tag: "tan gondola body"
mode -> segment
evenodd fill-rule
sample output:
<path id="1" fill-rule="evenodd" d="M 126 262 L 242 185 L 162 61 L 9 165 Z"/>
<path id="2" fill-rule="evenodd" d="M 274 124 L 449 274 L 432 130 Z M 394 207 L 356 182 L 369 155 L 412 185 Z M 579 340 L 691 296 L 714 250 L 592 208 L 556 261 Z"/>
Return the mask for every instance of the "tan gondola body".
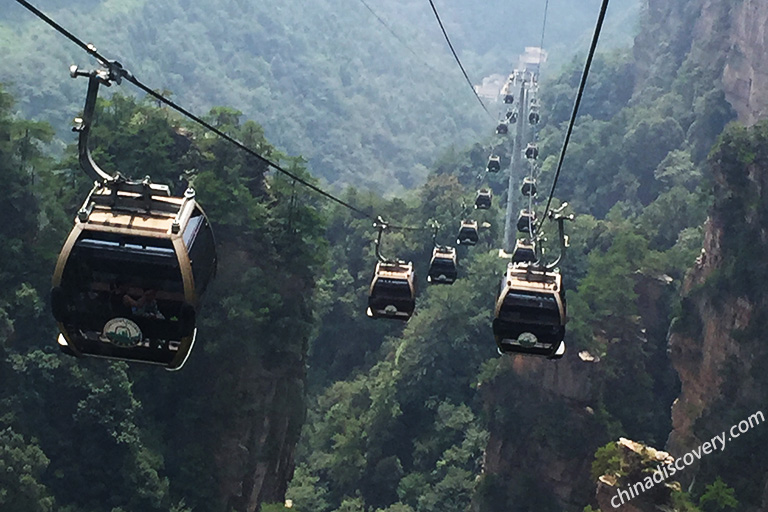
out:
<path id="1" fill-rule="evenodd" d="M 438 284 L 453 284 L 457 277 L 457 253 L 455 248 L 438 246 L 433 249 L 432 257 L 430 261 L 427 278 L 427 282 Z"/>
<path id="2" fill-rule="evenodd" d="M 548 339 L 540 340 L 528 347 L 523 346 L 514 351 L 553 357 L 562 341 L 562 336 L 567 319 L 561 275 L 556 272 L 545 271 L 528 264 L 517 264 L 509 263 L 499 296 L 496 301 L 494 313 L 495 322 L 502 321 L 506 324 L 506 328 L 518 333 L 529 332 L 535 332 L 540 336 L 545 332 Z M 541 317 L 532 316 L 526 312 L 515 312 L 511 314 L 503 310 L 508 296 L 516 293 L 521 293 L 529 296 L 538 297 L 555 305 L 554 310 L 547 310 L 550 316 L 545 319 Z M 508 351 L 503 344 L 504 336 L 499 335 L 498 331 L 503 329 L 494 325 L 494 332 L 499 351 Z"/>
<path id="3" fill-rule="evenodd" d="M 181 295 L 161 290 L 157 292 L 158 300 L 178 301 L 190 306 L 197 313 L 200 295 L 215 271 L 215 250 L 211 233 L 207 257 L 213 260 L 203 282 L 196 285 L 188 249 L 185 245 L 184 235 L 193 217 L 202 216 L 196 229 L 210 229 L 207 219 L 194 198 L 194 192 L 189 189 L 184 197 L 172 197 L 165 186 L 148 184 L 149 190 L 144 194 L 114 190 L 104 187 L 95 187 L 87 198 L 76 219 L 75 224 L 64 245 L 58 259 L 52 281 L 53 293 L 61 288 L 66 269 L 78 241 L 90 236 L 99 237 L 112 236 L 117 238 L 155 240 L 160 244 L 171 245 L 175 256 L 183 291 Z M 176 340 L 165 340 L 164 348 L 140 346 L 152 342 L 141 338 L 134 347 L 121 347 L 109 341 L 108 330 L 110 325 L 129 330 L 133 321 L 115 316 L 107 321 L 96 341 L 93 334 L 76 327 L 77 322 L 57 321 L 61 334 L 58 341 L 63 351 L 76 356 L 89 356 L 159 364 L 171 369 L 179 369 L 185 362 L 194 344 L 197 328 Z M 87 291 L 90 295 L 104 294 L 112 283 L 91 282 Z M 152 276 L 144 276 L 142 283 L 151 283 Z M 154 349 L 165 353 L 151 354 Z"/>
<path id="4" fill-rule="evenodd" d="M 415 310 L 415 274 L 412 262 L 383 262 L 379 261 L 376 266 L 369 290 L 367 316 L 374 318 L 384 318 L 404 320 L 409 320 Z"/>

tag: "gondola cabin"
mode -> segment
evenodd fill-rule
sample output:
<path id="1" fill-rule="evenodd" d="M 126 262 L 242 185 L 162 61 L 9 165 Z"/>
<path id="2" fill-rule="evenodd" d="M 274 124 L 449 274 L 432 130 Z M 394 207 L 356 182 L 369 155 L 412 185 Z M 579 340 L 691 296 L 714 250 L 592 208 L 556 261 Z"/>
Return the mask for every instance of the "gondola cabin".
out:
<path id="1" fill-rule="evenodd" d="M 496 155 L 490 155 L 487 166 L 487 172 L 496 173 L 500 171 L 501 167 L 500 156 Z"/>
<path id="2" fill-rule="evenodd" d="M 538 111 L 534 110 L 529 113 L 529 123 L 533 125 L 535 125 L 539 123 L 540 119 L 540 115 Z"/>
<path id="3" fill-rule="evenodd" d="M 372 318 L 383 318 L 407 321 L 412 315 L 415 308 L 415 275 L 412 262 L 392 261 L 377 263 L 370 287 L 366 315 Z"/>
<path id="4" fill-rule="evenodd" d="M 506 122 L 502 122 L 501 124 L 500 122 L 496 128 L 496 134 L 501 135 L 507 135 L 508 133 L 508 126 Z"/>
<path id="5" fill-rule="evenodd" d="M 536 179 L 529 177 L 525 177 L 522 184 L 521 189 L 521 193 L 523 196 L 530 197 L 537 195 Z"/>
<path id="6" fill-rule="evenodd" d="M 456 249 L 452 247 L 434 247 L 427 277 L 427 282 L 433 284 L 453 284 L 456 280 L 458 275 L 457 264 L 457 258 Z"/>
<path id="7" fill-rule="evenodd" d="M 462 245 L 475 246 L 479 240 L 478 227 L 478 222 L 473 220 L 463 220 L 457 235 L 457 244 Z"/>
<path id="8" fill-rule="evenodd" d="M 530 265 L 519 265 L 510 263 L 501 285 L 500 293 L 496 301 L 493 324 L 494 337 L 500 353 L 518 353 L 542 356 L 552 359 L 561 358 L 565 351 L 564 337 L 565 333 L 566 313 L 565 295 L 561 285 L 561 277 L 559 273 L 534 268 Z"/>
<path id="9" fill-rule="evenodd" d="M 483 188 L 478 191 L 474 205 L 475 209 L 484 210 L 490 209 L 492 204 L 492 196 L 493 198 L 492 190 L 488 188 Z"/>
<path id="10" fill-rule="evenodd" d="M 536 219 L 535 212 L 532 212 L 526 209 L 520 211 L 517 223 L 516 225 L 519 232 L 524 233 L 531 235 L 534 235 L 536 230 Z"/>
<path id="11" fill-rule="evenodd" d="M 517 111 L 507 111 L 505 115 L 506 119 L 509 124 L 515 124 L 517 121 L 518 115 Z"/>
<path id="12" fill-rule="evenodd" d="M 213 234 L 207 218 L 195 200 L 193 190 L 189 189 L 184 197 L 172 197 L 167 187 L 144 182 L 143 193 L 96 186 L 89 195 L 79 213 L 57 261 L 51 291 L 52 310 L 60 331 L 58 346 L 68 354 L 157 364 L 173 370 L 183 367 L 196 339 L 196 320 L 201 298 L 214 274 L 217 261 Z"/>
<path id="13" fill-rule="evenodd" d="M 539 151 L 536 144 L 530 143 L 528 143 L 528 144 L 525 151 L 525 157 L 530 160 L 536 160 L 538 157 Z"/>
<path id="14" fill-rule="evenodd" d="M 512 263 L 533 263 L 537 261 L 535 246 L 534 242 L 529 242 L 522 239 L 517 239 L 512 254 Z"/>

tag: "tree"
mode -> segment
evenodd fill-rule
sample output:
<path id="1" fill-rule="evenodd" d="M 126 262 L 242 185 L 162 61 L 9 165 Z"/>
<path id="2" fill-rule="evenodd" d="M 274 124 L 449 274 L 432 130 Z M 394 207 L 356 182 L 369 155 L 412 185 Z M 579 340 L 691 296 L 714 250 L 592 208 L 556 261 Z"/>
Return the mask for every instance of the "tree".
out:
<path id="1" fill-rule="evenodd" d="M 734 489 L 730 488 L 719 476 L 713 483 L 706 486 L 705 491 L 699 499 L 699 505 L 703 512 L 718 512 L 722 511 L 735 510 L 739 508 L 739 503 L 736 498 Z"/>

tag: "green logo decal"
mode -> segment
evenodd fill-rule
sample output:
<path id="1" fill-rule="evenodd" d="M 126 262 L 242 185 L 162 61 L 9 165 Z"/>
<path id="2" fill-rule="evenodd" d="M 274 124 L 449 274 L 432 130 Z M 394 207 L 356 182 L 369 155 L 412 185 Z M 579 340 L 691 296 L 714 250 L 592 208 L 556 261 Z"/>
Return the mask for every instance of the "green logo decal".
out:
<path id="1" fill-rule="evenodd" d="M 143 338 L 142 332 L 137 324 L 129 319 L 119 317 L 109 320 L 104 326 L 102 339 L 110 342 L 118 346 L 125 347 L 132 347 L 137 345 Z"/>

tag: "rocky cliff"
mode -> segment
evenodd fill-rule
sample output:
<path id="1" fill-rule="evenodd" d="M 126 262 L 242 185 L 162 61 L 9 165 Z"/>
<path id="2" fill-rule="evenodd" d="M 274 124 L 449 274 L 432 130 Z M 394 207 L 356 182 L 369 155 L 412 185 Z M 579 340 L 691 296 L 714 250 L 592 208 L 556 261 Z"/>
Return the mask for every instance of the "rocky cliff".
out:
<path id="1" fill-rule="evenodd" d="M 663 97 L 673 102 L 687 139 L 686 147 L 697 164 L 708 169 L 709 184 L 703 188 L 715 198 L 705 227 L 702 253 L 683 284 L 682 312 L 669 328 L 669 303 L 659 299 L 676 286 L 665 286 L 665 280 L 639 275 L 636 284 L 638 320 L 627 319 L 609 327 L 596 326 L 595 333 L 610 341 L 600 362 L 587 363 L 570 354 L 562 363 L 518 361 L 509 362 L 506 371 L 483 389 L 491 433 L 482 481 L 492 490 L 499 480 L 507 486 L 506 497 L 515 498 L 515 486 L 530 484 L 557 502 L 555 508 L 540 500 L 538 510 L 570 510 L 589 501 L 582 491 L 589 473 L 589 463 L 578 464 L 576 459 L 618 437 L 604 415 L 609 410 L 613 421 L 650 425 L 659 424 L 658 418 L 642 418 L 651 407 L 669 407 L 664 394 L 682 387 L 671 411 L 672 433 L 646 437 L 651 430 L 629 435 L 666 450 L 678 457 L 754 413 L 768 396 L 768 380 L 760 370 L 768 365 L 763 333 L 768 326 L 768 299 L 760 284 L 768 280 L 764 255 L 768 250 L 768 202 L 763 194 L 768 188 L 768 138 L 765 127 L 756 123 L 768 114 L 768 3 L 758 0 L 687 0 L 683 2 L 645 1 L 644 17 L 633 51 L 637 80 L 632 104 Z M 743 511 L 765 510 L 768 505 L 768 485 L 764 463 L 760 462 L 768 436 L 757 429 L 725 448 L 728 453 L 713 453 L 679 475 L 682 488 L 697 497 L 719 477 L 734 490 Z M 580 446 L 560 447 L 552 437 L 520 436 L 518 422 L 535 430 L 554 429 L 555 418 L 569 426 L 566 434 Z M 734 128 L 704 165 L 709 151 L 726 124 L 735 118 L 743 125 L 757 125 L 750 131 Z M 643 375 L 658 371 L 653 389 L 659 403 L 640 402 Z M 636 511 L 670 505 L 665 499 L 633 502 Z M 601 481 L 596 501 L 603 510 L 616 510 L 600 496 L 613 483 Z M 519 391 L 533 400 L 529 410 L 509 403 Z M 672 365 L 681 384 L 660 375 Z M 477 499 L 475 511 L 498 510 Z M 633 402 L 636 419 L 622 402 Z M 590 423 L 590 410 L 602 420 Z M 498 412 L 506 400 L 508 412 Z M 518 502 L 514 510 L 528 510 Z"/>
<path id="2" fill-rule="evenodd" d="M 272 305 L 275 317 L 284 318 L 290 313 L 291 322 L 269 322 L 269 335 L 256 323 L 228 325 L 218 320 L 228 318 L 225 310 L 213 312 L 217 328 L 239 338 L 212 364 L 213 398 L 228 405 L 211 405 L 210 414 L 228 418 L 223 422 L 217 422 L 210 432 L 211 475 L 218 489 L 218 510 L 230 510 L 240 512 L 254 512 L 267 503 L 283 503 L 287 486 L 293 475 L 295 450 L 306 415 L 305 393 L 306 377 L 305 363 L 307 336 L 304 326 L 309 325 L 307 297 L 311 296 L 310 283 L 285 271 L 278 294 L 271 300 L 283 306 Z M 229 245 L 228 250 L 222 251 L 217 280 L 229 293 L 236 294 L 240 291 L 235 283 L 242 279 L 241 269 L 256 266 L 258 261 L 248 252 Z"/>
<path id="3" fill-rule="evenodd" d="M 768 116 L 768 30 L 768 4 L 761 0 L 742 0 L 730 2 L 722 0 L 690 0 L 683 2 L 670 2 L 659 0 L 648 0 L 646 7 L 646 24 L 636 40 L 635 53 L 641 76 L 667 88 L 680 71 L 697 73 L 698 89 L 714 87 L 723 91 L 726 99 L 737 114 L 739 121 L 749 126 Z"/>
<path id="4" fill-rule="evenodd" d="M 768 353 L 764 342 L 766 322 L 768 318 L 768 296 L 763 285 L 768 274 L 764 256 L 768 248 L 768 199 L 768 124 L 762 122 L 749 129 L 735 125 L 727 130 L 710 157 L 709 166 L 712 174 L 715 198 L 705 230 L 705 239 L 701 254 L 685 283 L 682 313 L 672 326 L 669 343 L 671 358 L 682 382 L 682 391 L 672 410 L 673 430 L 669 437 L 668 450 L 677 457 L 762 409 L 768 397 L 768 381 L 763 370 L 768 362 Z M 744 510 L 764 510 L 768 503 L 764 492 L 768 477 L 763 459 L 768 429 L 755 425 L 754 430 L 730 440 L 724 451 L 703 459 L 700 467 L 684 477 L 690 483 L 695 477 L 699 485 L 709 483 L 717 476 L 733 487 Z"/>
<path id="5" fill-rule="evenodd" d="M 725 65 L 722 76 L 723 84 L 727 99 L 738 113 L 740 121 L 749 126 L 768 116 L 768 29 L 768 3 L 761 0 L 744 0 L 735 7 L 731 15 L 731 28 L 728 33 Z"/>
<path id="6" fill-rule="evenodd" d="M 669 404 L 654 394 L 648 380 L 663 382 L 670 363 L 658 360 L 664 355 L 667 316 L 661 312 L 673 291 L 668 276 L 649 276 L 637 271 L 634 276 L 639 316 L 624 318 L 622 333 L 612 332 L 604 342 L 607 348 L 603 357 L 571 349 L 562 360 L 553 361 L 521 356 L 506 357 L 499 361 L 499 373 L 495 378 L 481 385 L 480 391 L 489 424 L 490 438 L 486 449 L 479 489 L 473 504 L 473 512 L 492 512 L 510 509 L 518 511 L 581 511 L 594 495 L 594 484 L 589 480 L 595 450 L 610 441 L 614 431 L 612 422 L 630 421 L 625 415 L 636 415 L 637 411 L 632 406 L 622 408 L 616 402 L 632 402 L 648 416 L 666 414 Z M 652 406 L 647 400 L 653 396 L 656 403 Z"/>
<path id="7" fill-rule="evenodd" d="M 599 362 L 585 361 L 572 351 L 561 360 L 556 362 L 520 356 L 506 357 L 500 361 L 501 373 L 496 379 L 481 386 L 481 394 L 489 423 L 490 438 L 485 453 L 480 487 L 473 504 L 474 512 L 492 512 L 509 509 L 520 510 L 580 510 L 590 497 L 589 469 L 592 455 L 605 437 L 605 432 L 595 417 L 594 407 L 598 388 Z"/>

